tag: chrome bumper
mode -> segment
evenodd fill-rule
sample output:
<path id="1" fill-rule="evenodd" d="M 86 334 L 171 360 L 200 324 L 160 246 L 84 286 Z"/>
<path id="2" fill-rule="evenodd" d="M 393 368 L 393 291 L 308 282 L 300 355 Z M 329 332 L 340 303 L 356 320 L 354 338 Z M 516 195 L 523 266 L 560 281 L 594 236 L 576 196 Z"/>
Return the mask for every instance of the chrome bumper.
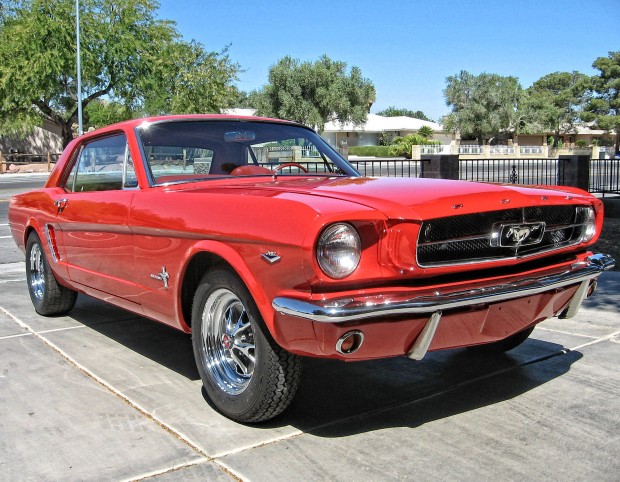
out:
<path id="1" fill-rule="evenodd" d="M 286 297 L 278 297 L 273 300 L 272 306 L 277 312 L 322 323 L 343 323 L 381 317 L 401 315 L 429 315 L 444 310 L 509 300 L 542 293 L 547 291 L 579 283 L 582 284 L 568 307 L 566 317 L 574 316 L 586 295 L 588 286 L 591 280 L 597 277 L 604 271 L 611 269 L 615 266 L 615 260 L 608 255 L 596 254 L 556 272 L 547 272 L 541 276 L 515 280 L 506 283 L 477 286 L 471 289 L 448 292 L 436 292 L 432 294 L 412 297 L 410 293 L 385 293 L 378 295 L 371 295 L 323 300 L 303 300 Z"/>

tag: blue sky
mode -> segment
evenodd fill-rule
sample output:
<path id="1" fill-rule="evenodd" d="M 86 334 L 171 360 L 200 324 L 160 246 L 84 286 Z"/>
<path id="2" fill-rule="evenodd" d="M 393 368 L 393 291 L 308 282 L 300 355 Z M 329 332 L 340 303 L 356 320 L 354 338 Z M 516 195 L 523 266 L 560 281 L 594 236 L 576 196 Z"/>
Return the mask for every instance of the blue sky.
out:
<path id="1" fill-rule="evenodd" d="M 620 49 L 620 0 L 536 0 L 471 0 L 466 2 L 442 0 L 373 0 L 307 0 L 303 2 L 295 0 L 160 0 L 159 18 L 176 21 L 179 33 L 187 40 L 196 39 L 209 50 L 218 51 L 230 44 L 229 56 L 244 69 L 237 85 L 242 90 L 248 91 L 260 88 L 267 83 L 269 67 L 286 55 L 303 60 L 315 60 L 324 54 L 358 68 L 376 85 L 377 97 L 371 112 L 376 112 L 391 105 L 421 111 L 436 120 L 448 112 L 443 95 L 446 77 L 465 69 L 474 74 L 485 72 L 518 77 L 524 89 L 547 73 L 576 70 L 591 75 L 597 73 L 591 66 L 595 58 Z"/>

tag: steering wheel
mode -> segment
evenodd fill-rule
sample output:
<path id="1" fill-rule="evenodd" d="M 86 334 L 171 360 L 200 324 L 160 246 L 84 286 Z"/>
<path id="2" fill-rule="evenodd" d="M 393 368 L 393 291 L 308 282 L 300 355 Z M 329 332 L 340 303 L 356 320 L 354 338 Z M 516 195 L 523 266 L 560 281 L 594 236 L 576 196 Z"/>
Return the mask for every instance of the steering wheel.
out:
<path id="1" fill-rule="evenodd" d="M 288 162 L 279 165 L 272 169 L 275 173 L 276 172 L 286 167 L 296 167 L 303 171 L 303 172 L 307 173 L 309 172 L 307 168 L 306 168 L 300 164 L 295 162 Z"/>

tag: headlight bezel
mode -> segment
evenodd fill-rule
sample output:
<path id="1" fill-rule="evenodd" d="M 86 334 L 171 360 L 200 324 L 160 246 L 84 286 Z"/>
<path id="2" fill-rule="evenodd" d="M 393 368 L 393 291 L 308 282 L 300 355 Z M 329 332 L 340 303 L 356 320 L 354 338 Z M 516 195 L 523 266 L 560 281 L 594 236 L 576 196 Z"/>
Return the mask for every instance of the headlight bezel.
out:
<path id="1" fill-rule="evenodd" d="M 591 241 L 597 235 L 596 214 L 594 208 L 590 206 L 577 207 L 579 216 L 583 221 L 583 226 L 579 242 L 582 243 L 587 243 Z"/>
<path id="2" fill-rule="evenodd" d="M 351 276 L 357 269 L 361 261 L 362 245 L 360 236 L 356 228 L 351 224 L 347 222 L 336 222 L 325 227 L 318 236 L 315 249 L 315 258 L 321 271 L 330 278 L 336 280 L 340 280 Z"/>

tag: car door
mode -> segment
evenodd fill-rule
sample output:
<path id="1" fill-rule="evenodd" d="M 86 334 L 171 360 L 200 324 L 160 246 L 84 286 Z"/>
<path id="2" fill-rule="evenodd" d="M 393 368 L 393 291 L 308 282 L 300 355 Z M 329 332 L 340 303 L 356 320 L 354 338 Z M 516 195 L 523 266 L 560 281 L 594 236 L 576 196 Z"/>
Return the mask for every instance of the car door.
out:
<path id="1" fill-rule="evenodd" d="M 55 202 L 58 211 L 56 227 L 59 232 L 58 241 L 66 263 L 68 274 L 71 280 L 87 287 L 138 303 L 138 289 L 131 280 L 134 267 L 132 235 L 128 222 L 130 206 L 137 187 L 135 174 L 125 134 L 118 133 L 89 141 L 82 145 L 75 156 L 72 167 L 63 184 L 64 191 Z"/>

